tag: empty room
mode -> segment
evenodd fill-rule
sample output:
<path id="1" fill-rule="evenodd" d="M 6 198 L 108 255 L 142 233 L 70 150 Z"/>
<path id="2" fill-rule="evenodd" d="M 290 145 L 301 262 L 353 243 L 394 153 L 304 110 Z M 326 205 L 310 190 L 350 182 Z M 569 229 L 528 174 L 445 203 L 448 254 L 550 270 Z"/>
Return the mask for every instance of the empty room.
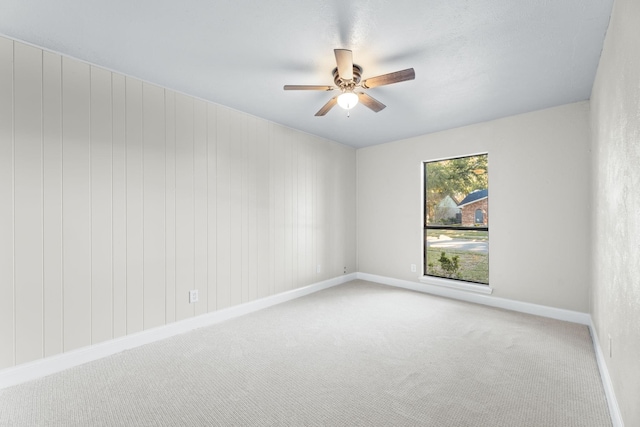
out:
<path id="1" fill-rule="evenodd" d="M 455 0 L 229 2 L 220 0 L 158 1 L 3 0 L 0 7 L 0 426 L 640 426 L 640 2 L 636 0 L 481 1 Z"/>

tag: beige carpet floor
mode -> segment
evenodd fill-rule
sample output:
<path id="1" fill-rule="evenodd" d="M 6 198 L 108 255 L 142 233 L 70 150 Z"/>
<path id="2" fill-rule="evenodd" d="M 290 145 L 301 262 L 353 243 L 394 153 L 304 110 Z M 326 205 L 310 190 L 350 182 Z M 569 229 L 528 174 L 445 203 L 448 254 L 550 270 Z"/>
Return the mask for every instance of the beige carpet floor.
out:
<path id="1" fill-rule="evenodd" d="M 355 281 L 235 319 L 125 352 L 34 381 L 0 391 L 0 424 L 4 426 L 483 426 L 611 426 L 588 327 L 579 325 L 466 303 L 361 281 Z"/>

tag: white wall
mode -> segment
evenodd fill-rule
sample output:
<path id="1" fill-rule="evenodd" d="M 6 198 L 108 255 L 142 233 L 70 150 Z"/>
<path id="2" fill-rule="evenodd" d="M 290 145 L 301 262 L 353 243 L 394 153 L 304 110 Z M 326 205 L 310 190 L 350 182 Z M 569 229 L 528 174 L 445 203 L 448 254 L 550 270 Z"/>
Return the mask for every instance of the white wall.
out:
<path id="1" fill-rule="evenodd" d="M 235 111 L 0 37 L 0 369 L 60 353 L 317 282 L 355 270 L 355 150 Z M 188 304 L 189 289 L 199 289 L 200 303 Z"/>
<path id="2" fill-rule="evenodd" d="M 490 223 L 490 285 L 494 290 L 494 296 L 584 312 L 588 312 L 589 260 L 589 106 L 586 101 L 363 149 L 357 150 L 358 238 L 358 265 L 361 272 L 418 282 L 416 273 L 410 273 L 410 263 L 422 267 L 421 169 L 423 161 L 485 152 L 489 153 Z"/>
<path id="3" fill-rule="evenodd" d="M 640 3 L 636 0 L 616 0 L 603 49 L 591 99 L 591 112 L 594 157 L 593 168 L 594 175 L 593 184 L 594 215 L 592 248 L 593 254 L 592 315 L 601 345 L 607 355 L 606 361 L 625 425 L 640 426 L 640 56 L 638 52 L 640 44 Z M 611 357 L 609 357 L 609 336 L 611 336 Z"/>

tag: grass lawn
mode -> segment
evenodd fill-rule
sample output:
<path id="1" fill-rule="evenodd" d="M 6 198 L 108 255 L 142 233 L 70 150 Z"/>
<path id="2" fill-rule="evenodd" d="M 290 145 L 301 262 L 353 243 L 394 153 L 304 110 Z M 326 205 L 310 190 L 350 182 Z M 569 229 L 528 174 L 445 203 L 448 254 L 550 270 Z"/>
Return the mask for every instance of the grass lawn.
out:
<path id="1" fill-rule="evenodd" d="M 439 259 L 443 251 L 446 255 L 449 259 L 455 255 L 459 256 L 459 276 L 453 278 L 473 282 L 488 284 L 488 254 L 477 253 L 465 251 L 450 250 L 439 248 L 427 250 L 427 274 L 442 277 L 449 277 L 445 271 L 441 269 Z M 434 267 L 429 267 L 430 263 Z"/>

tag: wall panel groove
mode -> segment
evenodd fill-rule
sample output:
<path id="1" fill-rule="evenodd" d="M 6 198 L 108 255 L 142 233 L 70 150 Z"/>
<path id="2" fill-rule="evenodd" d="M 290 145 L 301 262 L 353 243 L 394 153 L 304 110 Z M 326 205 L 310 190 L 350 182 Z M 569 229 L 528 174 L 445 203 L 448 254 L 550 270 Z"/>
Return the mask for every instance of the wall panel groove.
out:
<path id="1" fill-rule="evenodd" d="M 13 100 L 13 42 L 4 38 L 0 38 L 0 198 L 3 202 L 0 206 L 0 369 L 15 365 L 15 347 L 14 336 L 15 332 L 14 313 L 14 306 L 13 243 L 14 239 L 13 212 Z"/>
<path id="2" fill-rule="evenodd" d="M 113 198 L 112 187 L 112 98 L 111 73 L 96 67 L 91 67 L 91 139 L 90 144 L 91 154 L 91 245 L 91 311 L 92 343 L 97 343 L 113 338 L 113 314 L 112 245 L 113 240 L 112 231 L 112 202 Z"/>
<path id="3" fill-rule="evenodd" d="M 249 246 L 248 242 L 249 238 L 248 222 L 249 198 L 248 165 L 247 156 L 248 158 L 248 145 L 250 118 L 244 116 L 244 124 L 241 130 L 242 137 L 241 140 L 241 192 L 241 221 L 240 230 L 241 258 L 241 301 L 246 303 L 249 299 L 249 279 L 248 275 L 249 263 Z"/>
<path id="4" fill-rule="evenodd" d="M 207 158 L 207 107 L 205 102 L 200 100 L 194 100 L 194 107 L 194 213 L 194 287 L 199 293 L 199 301 L 194 304 L 195 315 L 203 314 L 208 311 L 208 254 L 207 247 L 208 237 L 207 228 L 208 220 L 207 183 L 208 179 Z"/>
<path id="5" fill-rule="evenodd" d="M 165 245 L 166 238 L 165 209 L 166 140 L 164 92 L 162 88 L 144 83 L 143 88 L 143 231 L 143 256 L 144 262 L 143 279 L 144 329 L 162 325 L 166 322 Z"/>
<path id="6" fill-rule="evenodd" d="M 212 104 L 207 104 L 207 213 L 207 248 L 208 258 L 207 273 L 208 299 L 207 304 L 209 312 L 217 310 L 217 296 L 218 294 L 217 285 L 217 179 L 217 108 Z"/>
<path id="7" fill-rule="evenodd" d="M 91 283 L 91 226 L 90 149 L 90 66 L 69 58 L 63 57 L 63 85 L 62 89 L 63 109 L 63 249 L 64 299 L 64 352 L 89 345 L 91 341 L 91 301 L 90 297 Z"/>
<path id="8" fill-rule="evenodd" d="M 143 330 L 144 316 L 144 265 L 143 192 L 143 105 L 142 82 L 133 78 L 125 77 L 125 108 L 126 180 L 126 283 L 126 324 L 127 335 Z"/>
<path id="9" fill-rule="evenodd" d="M 243 195 L 242 190 L 242 128 L 243 115 L 239 115 L 236 111 L 231 111 L 229 119 L 230 124 L 229 147 L 229 159 L 230 171 L 229 188 L 230 210 L 230 280 L 229 284 L 230 290 L 230 297 L 229 302 L 231 306 L 242 303 L 242 199 Z"/>
<path id="10" fill-rule="evenodd" d="M 23 363 L 43 357 L 43 271 L 42 182 L 42 50 L 19 43 L 14 43 L 14 209 L 15 215 L 14 226 L 15 334 L 15 353 L 16 363 Z"/>
<path id="11" fill-rule="evenodd" d="M 216 241 L 217 249 L 216 253 L 217 264 L 216 268 L 217 274 L 217 309 L 223 309 L 230 305 L 231 258 L 230 251 L 231 236 L 230 231 L 231 212 L 230 191 L 230 151 L 229 146 L 230 122 L 229 117 L 232 111 L 223 107 L 217 107 L 217 143 L 216 170 L 217 212 L 216 223 L 217 237 Z"/>
<path id="12" fill-rule="evenodd" d="M 165 232 L 165 257 L 166 261 L 165 266 L 166 270 L 165 277 L 166 288 L 165 295 L 166 323 L 170 323 L 176 321 L 176 165 L 175 161 L 176 157 L 175 110 L 175 93 L 165 89 L 165 140 L 166 144 L 165 161 Z"/>
<path id="13" fill-rule="evenodd" d="M 176 321 L 194 316 L 194 306 L 188 302 L 188 291 L 194 289 L 195 282 L 195 257 L 194 208 L 195 204 L 194 191 L 194 99 L 181 94 L 176 94 Z"/>
<path id="14" fill-rule="evenodd" d="M 114 338 L 126 335 L 127 331 L 127 224 L 126 160 L 126 82 L 124 76 L 112 74 L 112 195 L 112 219 L 113 223 L 112 236 L 112 259 L 113 279 L 112 312 L 113 320 L 112 325 Z"/>
<path id="15" fill-rule="evenodd" d="M 63 341 L 62 336 L 63 328 L 62 287 L 63 283 L 62 270 L 62 81 L 62 59 L 60 55 L 43 52 L 43 100 L 42 104 L 43 118 L 43 239 L 43 302 L 44 356 L 50 356 L 61 353 L 63 349 Z"/>

